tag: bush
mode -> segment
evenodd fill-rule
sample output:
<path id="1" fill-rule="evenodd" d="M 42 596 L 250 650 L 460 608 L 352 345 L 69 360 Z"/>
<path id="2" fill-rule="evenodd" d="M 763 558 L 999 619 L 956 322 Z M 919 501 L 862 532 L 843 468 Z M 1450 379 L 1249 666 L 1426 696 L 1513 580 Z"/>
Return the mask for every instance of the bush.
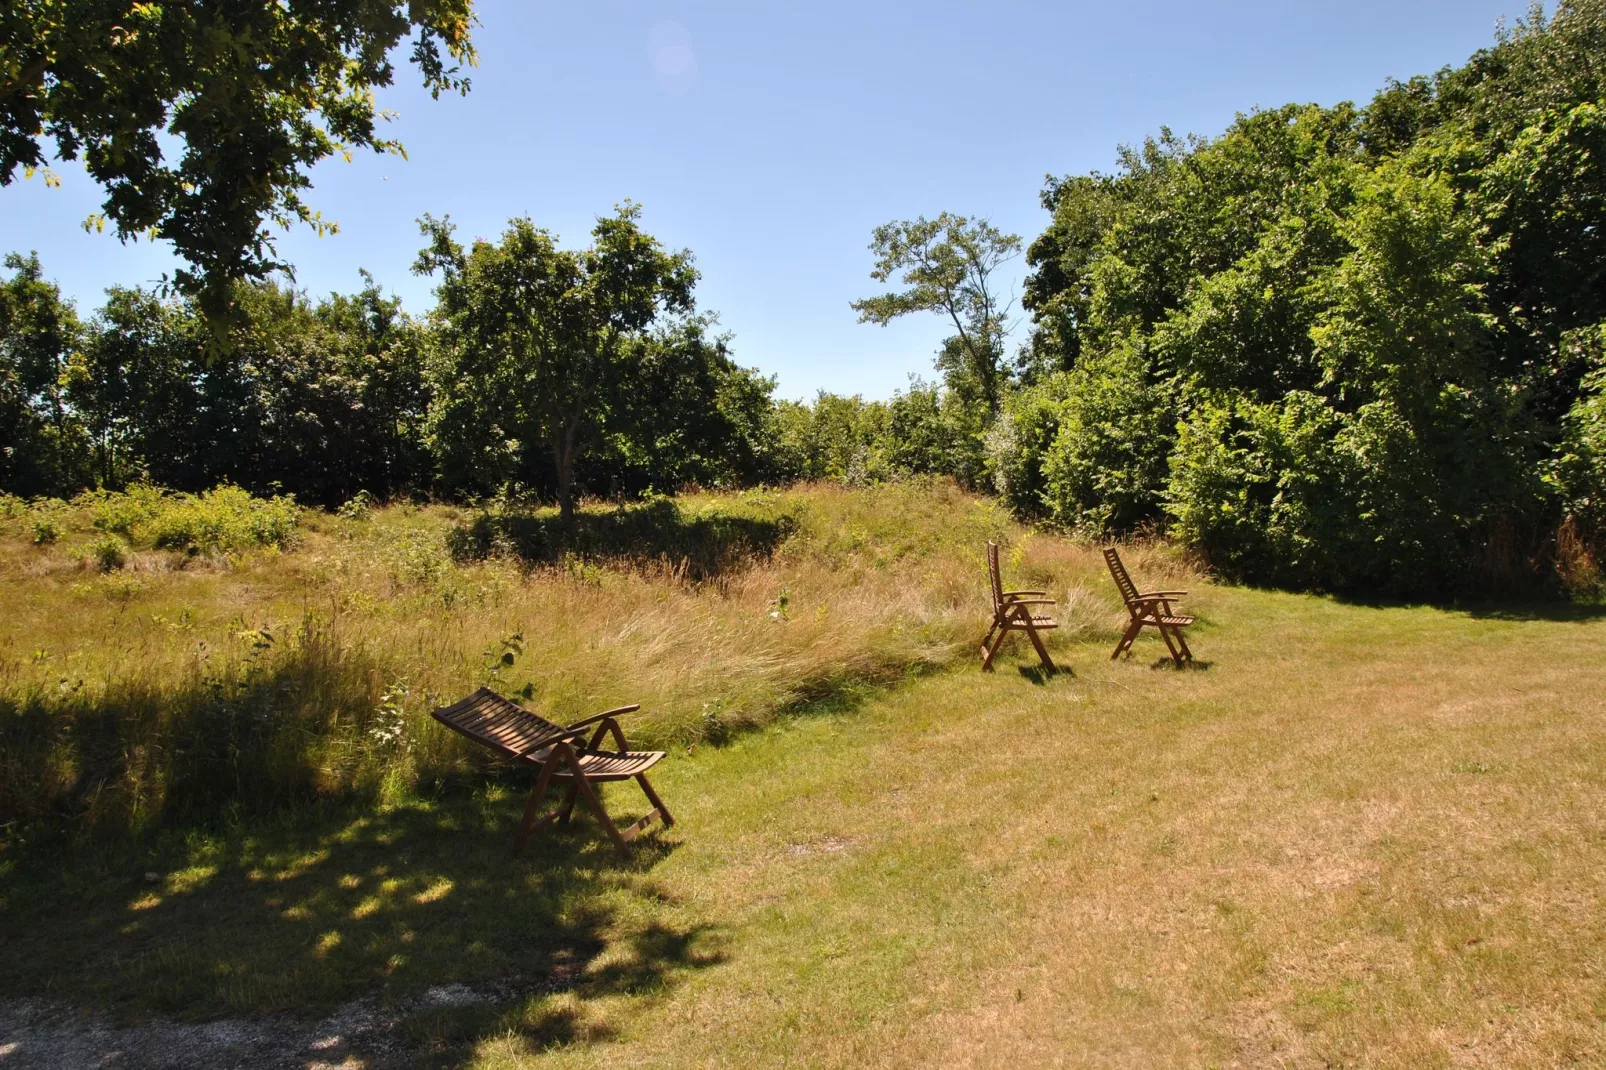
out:
<path id="1" fill-rule="evenodd" d="M 49 545 L 54 543 L 60 538 L 62 531 L 60 524 L 53 518 L 48 516 L 36 516 L 32 522 L 32 540 L 35 545 Z"/>
<path id="2" fill-rule="evenodd" d="M 338 508 L 338 515 L 344 519 L 360 521 L 369 519 L 377 503 L 375 497 L 366 490 L 362 490 Z"/>
<path id="3" fill-rule="evenodd" d="M 1206 558 L 1211 567 L 1229 576 L 1298 585 L 1333 587 L 1346 578 L 1333 551 L 1345 509 L 1336 472 L 1338 461 L 1332 446 L 1339 420 L 1318 396 L 1293 391 L 1280 403 L 1262 404 L 1230 395 L 1199 407 L 1181 428 L 1171 466 L 1167 505 L 1178 537 Z"/>
<path id="4" fill-rule="evenodd" d="M 1176 418 L 1169 388 L 1153 381 L 1148 359 L 1139 348 L 1124 344 L 1106 355 L 1085 359 L 1067 377 L 1055 434 L 1042 459 L 1042 498 L 1049 516 L 1059 524 L 1100 536 L 1125 531 L 1159 518 Z"/>
<path id="5" fill-rule="evenodd" d="M 158 516 L 171 500 L 162 488 L 145 484 L 137 484 L 120 493 L 92 492 L 79 496 L 75 504 L 88 504 L 92 512 L 92 523 L 96 530 L 130 537 L 137 528 L 147 524 Z"/>
<path id="6" fill-rule="evenodd" d="M 294 541 L 301 511 L 291 496 L 256 499 L 239 487 L 223 486 L 198 496 L 187 495 L 173 499 L 150 521 L 146 530 L 154 547 L 195 552 L 236 552 L 268 547 L 284 549 Z"/>
<path id="7" fill-rule="evenodd" d="M 1032 386 L 1013 393 L 988 433 L 986 440 L 987 458 L 995 489 L 1011 512 L 1019 518 L 1038 519 L 1045 515 L 1043 459 L 1059 430 L 1062 406 L 1070 387 L 1070 375 L 1056 372 Z"/>
<path id="8" fill-rule="evenodd" d="M 123 568 L 126 564 L 127 545 L 117 535 L 105 534 L 93 541 L 89 547 L 89 556 L 101 572 L 109 572 Z"/>

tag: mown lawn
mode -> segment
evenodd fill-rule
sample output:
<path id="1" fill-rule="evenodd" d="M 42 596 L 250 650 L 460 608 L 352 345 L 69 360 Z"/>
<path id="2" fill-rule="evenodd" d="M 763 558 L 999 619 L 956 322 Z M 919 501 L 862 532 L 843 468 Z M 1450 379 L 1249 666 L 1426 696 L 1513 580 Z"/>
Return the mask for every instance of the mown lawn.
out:
<path id="1" fill-rule="evenodd" d="M 1564 607 L 1477 612 L 1353 606 L 1312 597 L 1210 587 L 1197 592 L 1196 669 L 1162 668 L 1158 640 L 1143 639 L 1133 661 L 1110 664 L 1103 639 L 1057 648 L 1072 672 L 1044 681 L 1018 646 L 995 675 L 962 667 L 884 690 L 850 694 L 729 742 L 676 750 L 657 781 L 681 823 L 623 866 L 584 823 L 512 862 L 504 853 L 518 803 L 499 782 L 365 814 L 333 807 L 120 849 L 104 846 L 6 872 L 0 990 L 141 1017 L 321 1012 L 364 994 L 397 1001 L 448 981 L 482 985 L 490 1002 L 409 1012 L 400 1023 L 402 1054 L 347 1053 L 354 1065 L 895 1065 L 1500 1066 L 1586 1065 L 1606 1060 L 1606 753 L 1604 619 Z M 622 789 L 612 805 L 641 812 Z"/>

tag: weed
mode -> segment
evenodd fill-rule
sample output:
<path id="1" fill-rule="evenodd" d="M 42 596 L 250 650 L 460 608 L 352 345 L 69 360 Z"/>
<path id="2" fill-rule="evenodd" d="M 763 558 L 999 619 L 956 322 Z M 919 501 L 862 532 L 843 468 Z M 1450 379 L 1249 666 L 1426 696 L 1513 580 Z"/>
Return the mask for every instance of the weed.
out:
<path id="1" fill-rule="evenodd" d="M 362 521 L 369 520 L 378 502 L 368 490 L 361 490 L 352 498 L 340 506 L 337 512 L 339 516 L 347 520 Z"/>

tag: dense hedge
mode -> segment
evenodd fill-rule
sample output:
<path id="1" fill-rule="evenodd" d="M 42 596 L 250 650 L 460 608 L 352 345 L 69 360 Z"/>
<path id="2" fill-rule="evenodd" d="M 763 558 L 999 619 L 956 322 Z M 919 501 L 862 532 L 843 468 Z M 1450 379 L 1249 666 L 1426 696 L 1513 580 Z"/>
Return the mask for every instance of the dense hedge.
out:
<path id="1" fill-rule="evenodd" d="M 1606 2 L 1575 0 L 1547 22 L 1538 12 L 1460 68 L 1386 87 L 1367 108 L 1294 106 L 1242 116 L 1215 141 L 1162 136 L 1124 154 L 1120 172 L 1050 181 L 1043 198 L 1055 220 L 1030 248 L 1035 385 L 1012 398 L 1004 431 L 993 435 L 993 469 L 1015 509 L 1095 533 L 1164 525 L 1225 574 L 1287 585 L 1390 594 L 1495 593 L 1589 583 L 1603 526 L 1602 333 L 1606 300 Z"/>

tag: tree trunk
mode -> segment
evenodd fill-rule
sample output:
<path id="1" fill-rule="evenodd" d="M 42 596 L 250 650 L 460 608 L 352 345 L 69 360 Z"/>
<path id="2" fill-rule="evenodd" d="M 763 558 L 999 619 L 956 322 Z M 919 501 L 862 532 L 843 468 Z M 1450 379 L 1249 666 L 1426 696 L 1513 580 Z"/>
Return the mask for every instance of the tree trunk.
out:
<path id="1" fill-rule="evenodd" d="M 567 537 L 572 541 L 577 532 L 577 520 L 575 508 L 573 481 L 573 471 L 575 455 L 574 433 L 571 427 L 559 432 L 553 448 L 557 479 L 558 502 L 560 511 L 560 522 Z"/>

